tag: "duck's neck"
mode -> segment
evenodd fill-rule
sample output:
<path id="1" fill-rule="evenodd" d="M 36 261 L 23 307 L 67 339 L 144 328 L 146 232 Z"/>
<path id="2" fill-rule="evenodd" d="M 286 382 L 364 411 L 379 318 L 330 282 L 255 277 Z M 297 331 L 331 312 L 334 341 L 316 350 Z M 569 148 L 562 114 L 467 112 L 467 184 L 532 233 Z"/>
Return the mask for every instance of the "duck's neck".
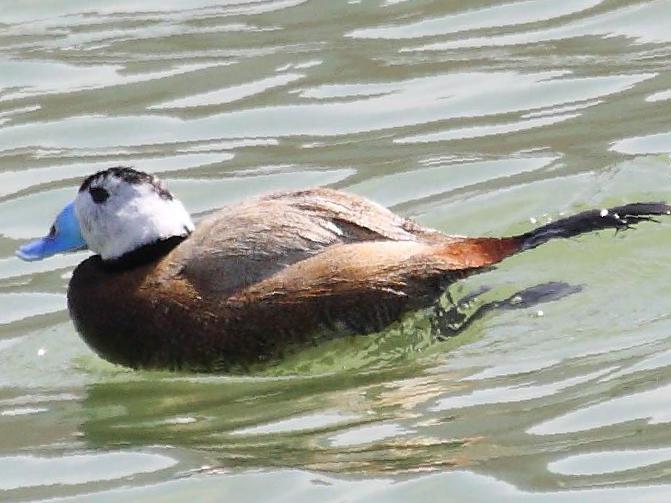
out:
<path id="1" fill-rule="evenodd" d="M 186 239 L 189 236 L 175 236 L 144 245 L 129 252 L 116 259 L 102 261 L 102 264 L 105 269 L 111 271 L 117 271 L 130 269 L 144 265 L 158 260 L 167 254 Z"/>

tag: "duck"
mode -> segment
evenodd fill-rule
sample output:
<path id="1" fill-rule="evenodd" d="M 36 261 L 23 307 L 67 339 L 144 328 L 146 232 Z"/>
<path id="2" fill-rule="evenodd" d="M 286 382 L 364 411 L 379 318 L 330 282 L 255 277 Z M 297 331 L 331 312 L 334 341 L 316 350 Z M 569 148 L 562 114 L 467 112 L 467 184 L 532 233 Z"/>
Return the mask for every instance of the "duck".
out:
<path id="1" fill-rule="evenodd" d="M 537 247 L 551 240 L 609 228 L 618 231 L 671 212 L 671 207 L 664 202 L 632 203 L 609 209 L 589 210 L 545 224 L 527 232 L 509 237 L 468 237 L 445 234 L 397 214 L 364 197 L 326 187 L 268 193 L 223 207 L 195 225 L 186 209 L 159 178 L 130 167 L 112 167 L 95 173 L 83 180 L 73 201 L 61 210 L 46 236 L 21 245 L 15 254 L 25 261 L 41 260 L 54 255 L 86 249 L 94 252 L 74 269 L 67 290 L 67 306 L 75 328 L 90 348 L 107 361 L 136 369 L 223 371 L 281 359 L 286 353 L 319 340 L 351 334 L 367 334 L 384 329 L 410 311 L 431 307 L 451 283 L 487 270 L 508 257 Z"/>

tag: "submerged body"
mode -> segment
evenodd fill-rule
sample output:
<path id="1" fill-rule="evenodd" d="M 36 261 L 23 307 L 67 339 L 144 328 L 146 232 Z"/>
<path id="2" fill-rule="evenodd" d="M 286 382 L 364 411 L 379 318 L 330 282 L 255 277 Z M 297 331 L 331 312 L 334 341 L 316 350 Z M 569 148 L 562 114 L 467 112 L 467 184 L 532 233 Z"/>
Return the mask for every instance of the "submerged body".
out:
<path id="1" fill-rule="evenodd" d="M 154 178 L 138 172 L 118 169 L 95 174 L 82 184 L 74 211 L 82 230 L 82 241 L 99 252 L 76 267 L 68 289 L 68 307 L 79 333 L 98 354 L 110 361 L 136 368 L 169 368 L 220 369 L 274 359 L 288 349 L 321 337 L 378 331 L 409 311 L 431 305 L 450 282 L 484 269 L 517 252 L 535 247 L 555 237 L 568 237 L 607 227 L 622 228 L 654 215 L 669 214 L 669 206 L 660 203 L 632 204 L 606 212 L 591 211 L 553 223 L 519 236 L 503 238 L 469 238 L 446 235 L 399 216 L 364 198 L 328 189 L 275 193 L 226 207 L 202 221 L 194 231 L 171 196 Z M 103 231 L 122 226 L 129 204 L 136 222 L 147 212 L 146 223 L 127 229 L 125 239 L 106 241 Z M 154 205 L 162 203 L 173 205 L 174 225 L 156 224 Z M 116 193 L 118 178 L 137 186 L 137 198 L 152 197 L 149 211 L 124 187 Z M 34 252 L 35 244 L 25 246 L 18 255 L 31 260 L 51 253 Z M 133 202 L 114 204 L 116 194 Z M 71 249 L 80 243 L 72 237 Z"/>

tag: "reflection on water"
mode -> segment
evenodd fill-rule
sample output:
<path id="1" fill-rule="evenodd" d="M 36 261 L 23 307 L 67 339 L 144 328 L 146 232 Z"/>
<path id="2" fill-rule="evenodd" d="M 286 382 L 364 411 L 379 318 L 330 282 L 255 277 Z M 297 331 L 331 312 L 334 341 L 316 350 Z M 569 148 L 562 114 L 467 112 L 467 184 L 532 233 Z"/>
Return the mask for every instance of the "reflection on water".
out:
<path id="1" fill-rule="evenodd" d="M 121 452 L 95 455 L 82 454 L 49 458 L 30 456 L 11 456 L 0 458 L 0 467 L 3 473 L 3 478 L 0 484 L 0 490 L 8 490 L 32 486 L 37 482 L 29 473 L 39 471 L 42 475 L 39 481 L 39 486 L 83 484 L 89 482 L 122 478 L 144 472 L 157 471 L 175 465 L 176 461 L 168 457 L 141 453 L 134 454 Z"/>
<path id="2" fill-rule="evenodd" d="M 19 263 L 12 252 L 22 240 L 43 234 L 85 174 L 112 165 L 131 165 L 162 176 L 197 217 L 227 203 L 269 190 L 328 185 L 363 194 L 438 229 L 460 234 L 495 235 L 516 233 L 579 209 L 631 201 L 670 199 L 671 2 L 614 0 L 433 2 L 428 0 L 315 1 L 288 0 L 170 1 L 77 2 L 7 2 L 0 14 L 0 456 L 0 500 L 116 501 L 199 500 L 212 493 L 240 501 L 296 500 L 417 501 L 427 494 L 442 494 L 447 501 L 637 501 L 667 501 L 670 495 L 668 401 L 671 323 L 665 268 L 670 224 L 644 225 L 632 233 L 607 233 L 553 244 L 518 257 L 450 289 L 460 311 L 415 313 L 380 334 L 338 340 L 294 354 L 281 363 L 246 376 L 201 376 L 127 371 L 100 361 L 77 337 L 65 311 L 65 293 L 72 268 L 86 253 L 35 263 Z"/>

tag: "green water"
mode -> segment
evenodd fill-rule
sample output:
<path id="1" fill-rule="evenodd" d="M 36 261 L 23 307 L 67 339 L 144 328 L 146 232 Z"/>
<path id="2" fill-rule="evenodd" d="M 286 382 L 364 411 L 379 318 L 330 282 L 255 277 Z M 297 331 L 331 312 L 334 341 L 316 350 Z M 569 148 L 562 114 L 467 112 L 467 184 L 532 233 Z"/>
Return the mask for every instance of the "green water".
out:
<path id="1" fill-rule="evenodd" d="M 607 232 L 552 244 L 509 260 L 496 269 L 450 288 L 456 299 L 475 295 L 470 311 L 540 285 L 551 284 L 558 294 L 536 303 L 489 311 L 454 338 L 439 342 L 428 313 L 417 313 L 377 335 L 344 339 L 312 348 L 250 375 L 214 376 L 127 371 L 98 359 L 77 336 L 64 307 L 69 274 L 85 253 L 34 263 L 21 263 L 12 253 L 23 240 L 43 234 L 86 174 L 114 165 L 130 165 L 160 175 L 197 217 L 229 202 L 270 190 L 325 185 L 357 192 L 445 232 L 473 235 L 509 235 L 577 210 L 640 200 L 668 200 L 671 175 L 671 9 L 670 1 L 528 0 L 514 2 L 403 0 L 122 1 L 86 1 L 0 2 L 0 500 L 201 502 L 436 501 L 665 502 L 671 500 L 671 306 L 667 286 L 671 223 L 645 224 L 628 233 Z"/>

